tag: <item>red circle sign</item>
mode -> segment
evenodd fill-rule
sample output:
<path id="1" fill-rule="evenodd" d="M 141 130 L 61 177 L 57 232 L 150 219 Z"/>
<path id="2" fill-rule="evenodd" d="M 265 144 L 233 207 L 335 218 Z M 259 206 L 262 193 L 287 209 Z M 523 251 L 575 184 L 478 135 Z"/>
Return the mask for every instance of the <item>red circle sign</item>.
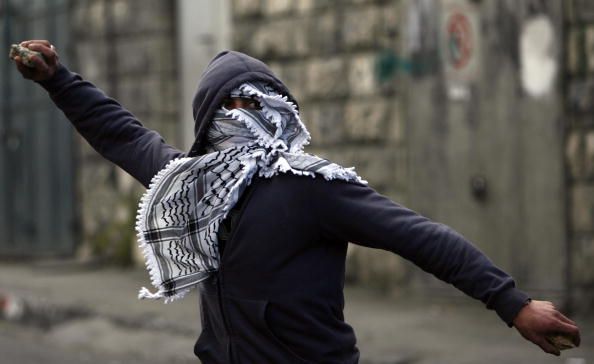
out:
<path id="1" fill-rule="evenodd" d="M 471 25 L 467 17 L 463 13 L 456 12 L 450 16 L 447 22 L 447 32 L 448 36 L 447 45 L 448 53 L 450 61 L 455 69 L 462 69 L 468 64 L 473 52 L 472 41 L 472 30 Z"/>

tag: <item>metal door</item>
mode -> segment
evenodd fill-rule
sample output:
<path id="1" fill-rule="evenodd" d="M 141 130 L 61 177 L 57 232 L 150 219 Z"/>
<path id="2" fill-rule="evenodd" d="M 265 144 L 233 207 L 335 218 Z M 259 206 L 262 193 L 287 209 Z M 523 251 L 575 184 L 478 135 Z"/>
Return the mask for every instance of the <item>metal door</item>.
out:
<path id="1" fill-rule="evenodd" d="M 0 3 L 0 13 L 3 33 L 0 81 L 1 85 L 0 158 L 0 256 L 39 256 L 72 254 L 74 247 L 74 223 L 73 144 L 71 127 L 40 86 L 22 78 L 8 57 L 9 45 L 27 39 L 50 39 L 60 51 L 61 59 L 68 59 L 68 0 L 39 1 L 5 0 Z"/>
<path id="2" fill-rule="evenodd" d="M 446 0 L 409 1 L 409 13 L 413 18 L 407 29 L 417 33 L 409 35 L 408 51 L 416 65 L 405 89 L 410 165 L 410 205 L 421 213 L 455 228 L 472 241 L 498 265 L 514 277 L 519 287 L 538 297 L 561 298 L 565 296 L 566 256 L 563 155 L 562 150 L 562 97 L 558 74 L 561 63 L 562 2 L 489 0 L 480 1 Z M 419 274 L 415 279 L 434 292 L 445 286 L 430 276 Z M 535 67 L 541 67 L 540 74 L 531 74 Z"/>

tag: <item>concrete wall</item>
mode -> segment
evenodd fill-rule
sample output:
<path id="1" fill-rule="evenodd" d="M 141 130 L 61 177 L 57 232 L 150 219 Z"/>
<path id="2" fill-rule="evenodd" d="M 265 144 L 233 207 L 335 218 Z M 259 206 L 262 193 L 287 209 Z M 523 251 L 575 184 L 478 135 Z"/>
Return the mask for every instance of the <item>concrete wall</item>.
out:
<path id="1" fill-rule="evenodd" d="M 577 306 L 588 310 L 594 307 L 594 230 L 594 53 L 594 3 L 586 0 L 566 0 L 566 65 L 565 69 L 566 85 L 565 90 L 566 112 L 565 124 L 566 130 L 566 171 L 568 194 L 569 243 L 572 254 L 571 273 L 575 293 L 574 300 Z"/>
<path id="2" fill-rule="evenodd" d="M 286 84 L 300 103 L 302 118 L 312 135 L 312 144 L 306 150 L 347 166 L 356 166 L 358 173 L 368 180 L 371 186 L 398 201 L 405 201 L 407 182 L 406 147 L 404 136 L 404 126 L 399 105 L 399 93 L 397 79 L 396 51 L 399 43 L 400 1 L 321 1 L 235 0 L 233 4 L 233 47 L 265 61 Z M 406 277 L 407 269 L 400 258 L 386 253 L 352 246 L 349 252 L 348 278 L 383 287 L 394 287 Z"/>
<path id="3" fill-rule="evenodd" d="M 175 2 L 155 0 L 88 0 L 72 2 L 73 52 L 75 62 L 68 64 L 69 68 L 95 84 L 131 111 L 148 127 L 159 131 L 170 144 L 176 145 L 178 137 L 178 120 L 175 21 Z M 113 261 L 127 262 L 135 250 L 135 233 L 132 228 L 139 196 L 142 191 L 141 186 L 127 174 L 98 155 L 83 139 L 79 137 L 77 200 L 81 213 L 83 243 L 79 255 L 103 256 Z"/>
<path id="4" fill-rule="evenodd" d="M 355 165 L 374 188 L 403 204 L 409 204 L 409 174 L 406 119 L 402 74 L 416 71 L 399 57 L 407 36 L 401 24 L 409 15 L 402 0 L 232 0 L 232 44 L 235 49 L 246 52 L 267 62 L 292 91 L 300 102 L 303 118 L 312 135 L 312 144 L 307 150 L 348 166 Z M 156 129 L 173 145 L 188 143 L 179 139 L 178 64 L 175 56 L 177 44 L 175 3 L 155 0 L 88 0 L 72 2 L 76 43 L 72 51 L 77 59 L 70 67 L 103 88 L 139 117 L 148 127 Z M 576 288 L 574 299 L 580 308 L 593 304 L 594 271 L 590 262 L 594 256 L 594 127 L 592 120 L 594 87 L 594 6 L 587 0 L 568 0 L 564 2 L 566 12 L 564 96 L 567 105 L 564 109 L 567 189 L 567 220 L 569 241 L 571 284 Z M 80 146 L 78 202 L 81 209 L 86 252 L 107 255 L 122 254 L 134 239 L 130 228 L 138 195 L 142 191 L 137 183 L 97 155 L 82 141 Z M 349 252 L 349 278 L 397 293 L 409 280 L 414 267 L 393 255 L 356 247 Z M 512 23 L 501 31 L 511 31 Z"/>

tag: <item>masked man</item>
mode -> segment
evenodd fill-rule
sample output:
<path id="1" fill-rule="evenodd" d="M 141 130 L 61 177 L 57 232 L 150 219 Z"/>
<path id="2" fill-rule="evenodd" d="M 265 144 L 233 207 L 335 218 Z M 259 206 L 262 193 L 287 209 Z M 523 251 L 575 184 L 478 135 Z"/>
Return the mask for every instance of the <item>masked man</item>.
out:
<path id="1" fill-rule="evenodd" d="M 195 346 L 195 354 L 205 363 L 358 363 L 359 356 L 354 333 L 343 317 L 345 260 L 348 242 L 396 253 L 493 309 L 509 327 L 515 327 L 523 336 L 551 354 L 559 355 L 559 350 L 546 338 L 553 334 L 565 334 L 579 346 L 579 330 L 574 322 L 563 315 L 549 302 L 533 300 L 516 288 L 514 280 L 463 237 L 448 227 L 431 221 L 373 191 L 353 170 L 302 152 L 310 137 L 301 120 L 297 103 L 286 87 L 263 62 L 241 53 L 229 51 L 218 54 L 205 70 L 194 99 L 195 143 L 187 154 L 165 143 L 158 133 L 147 129 L 130 113 L 91 84 L 59 63 L 55 50 L 48 41 L 26 41 L 20 45 L 42 53 L 46 61 L 34 56 L 34 67 L 26 67 L 17 56 L 15 62 L 24 77 L 37 81 L 83 136 L 99 153 L 128 172 L 149 189 L 141 201 L 137 229 L 156 292 L 143 288 L 140 293 L 141 298 L 179 299 L 192 287 L 199 287 L 203 330 Z"/>

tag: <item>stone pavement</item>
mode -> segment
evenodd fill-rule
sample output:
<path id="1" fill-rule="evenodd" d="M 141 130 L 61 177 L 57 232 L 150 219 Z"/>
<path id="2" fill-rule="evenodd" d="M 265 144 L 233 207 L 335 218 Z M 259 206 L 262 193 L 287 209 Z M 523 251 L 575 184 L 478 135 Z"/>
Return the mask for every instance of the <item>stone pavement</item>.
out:
<path id="1" fill-rule="evenodd" d="M 137 300 L 136 295 L 139 287 L 149 285 L 146 271 L 139 269 L 125 270 L 60 263 L 50 264 L 0 262 L 0 304 L 6 317 L 5 321 L 0 323 L 0 350 L 11 353 L 9 359 L 2 357 L 0 362 L 19 363 L 39 362 L 34 358 L 45 357 L 44 363 L 65 362 L 67 354 L 76 352 L 84 363 L 131 363 L 135 362 L 154 363 L 197 363 L 192 353 L 192 345 L 200 330 L 196 293 L 181 301 L 165 305 L 161 302 Z M 556 357 L 541 352 L 539 348 L 523 339 L 515 329 L 510 329 L 492 312 L 485 309 L 481 303 L 465 298 L 432 298 L 412 297 L 388 298 L 360 287 L 346 287 L 345 319 L 354 327 L 358 337 L 362 364 L 420 364 L 533 363 L 594 364 L 594 317 L 571 317 L 581 326 L 582 344 L 580 348 L 567 351 Z M 29 350 L 33 341 L 35 349 Z M 27 327 L 38 331 L 26 331 Z"/>

